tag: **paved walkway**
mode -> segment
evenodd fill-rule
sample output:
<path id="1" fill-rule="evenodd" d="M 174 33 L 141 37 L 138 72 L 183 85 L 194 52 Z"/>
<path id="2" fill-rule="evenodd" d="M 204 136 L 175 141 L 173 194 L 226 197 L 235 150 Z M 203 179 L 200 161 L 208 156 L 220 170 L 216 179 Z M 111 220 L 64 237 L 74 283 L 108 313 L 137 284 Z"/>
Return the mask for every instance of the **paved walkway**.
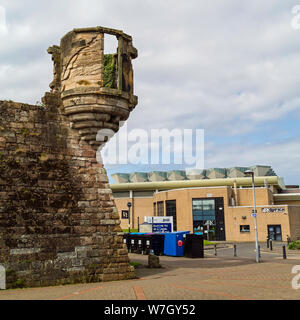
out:
<path id="1" fill-rule="evenodd" d="M 292 288 L 291 282 L 295 274 L 291 273 L 293 266 L 300 264 L 300 254 L 289 256 L 287 260 L 283 260 L 277 253 L 265 253 L 262 263 L 255 263 L 254 243 L 246 245 L 240 249 L 246 257 L 233 257 L 231 248 L 218 249 L 218 256 L 214 256 L 214 250 L 205 250 L 205 259 L 190 259 L 182 257 L 159 257 L 163 268 L 159 269 L 138 268 L 136 272 L 139 278 L 134 280 L 84 284 L 37 288 L 19 289 L 0 291 L 0 299 L 29 299 L 74 300 L 80 299 L 85 300 L 165 300 L 172 299 L 176 300 L 197 299 L 216 300 L 283 299 L 300 299 L 300 289 L 296 290 Z M 135 254 L 130 254 L 131 261 L 147 264 L 147 256 Z"/>

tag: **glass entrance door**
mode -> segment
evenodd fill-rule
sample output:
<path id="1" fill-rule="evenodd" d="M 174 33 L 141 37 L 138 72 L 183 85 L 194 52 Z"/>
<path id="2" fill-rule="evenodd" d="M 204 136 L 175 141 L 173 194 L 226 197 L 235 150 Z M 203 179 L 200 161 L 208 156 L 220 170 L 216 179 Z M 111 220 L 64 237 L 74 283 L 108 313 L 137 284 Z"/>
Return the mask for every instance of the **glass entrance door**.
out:
<path id="1" fill-rule="evenodd" d="M 194 233 L 202 233 L 205 239 L 221 241 L 226 241 L 225 231 L 224 208 L 224 199 L 221 197 L 216 197 L 214 198 L 206 198 L 194 199 L 192 200 L 193 228 Z"/>
<path id="2" fill-rule="evenodd" d="M 193 199 L 193 229 L 194 233 L 198 233 L 203 234 L 204 238 L 210 240 L 216 240 L 215 223 L 215 199 Z"/>
<path id="3" fill-rule="evenodd" d="M 212 225 L 207 225 L 206 223 L 205 225 L 206 221 L 195 221 L 194 219 L 193 228 L 194 233 L 198 233 L 204 236 L 204 239 L 209 240 L 216 240 L 216 233 L 214 220 Z"/>
<path id="4" fill-rule="evenodd" d="M 282 238 L 281 225 L 268 225 L 268 234 L 269 238 L 273 240 L 274 241 L 282 241 Z"/>

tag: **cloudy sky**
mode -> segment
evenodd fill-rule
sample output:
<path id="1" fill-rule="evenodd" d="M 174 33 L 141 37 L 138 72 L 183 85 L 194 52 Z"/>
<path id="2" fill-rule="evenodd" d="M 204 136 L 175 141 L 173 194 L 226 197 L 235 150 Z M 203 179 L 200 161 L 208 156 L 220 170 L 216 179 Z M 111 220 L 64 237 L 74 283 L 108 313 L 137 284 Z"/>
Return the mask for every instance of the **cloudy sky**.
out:
<path id="1" fill-rule="evenodd" d="M 190 0 L 181 2 L 168 0 L 38 0 L 0 0 L 0 99 L 12 100 L 34 104 L 40 100 L 52 79 L 51 57 L 45 51 L 51 44 L 58 44 L 63 35 L 74 28 L 99 25 L 119 29 L 133 36 L 134 44 L 139 51 L 139 57 L 134 61 L 135 79 L 135 93 L 139 98 L 139 103 L 128 121 L 128 130 L 141 128 L 148 131 L 153 128 L 180 129 L 205 129 L 205 168 L 216 167 L 247 166 L 256 164 L 271 165 L 277 174 L 284 177 L 287 184 L 300 184 L 300 134 L 299 130 L 300 112 L 300 28 L 298 29 L 297 9 L 292 10 L 300 1 L 264 0 L 241 1 L 237 0 L 212 0 L 208 1 Z M 176 165 L 130 165 L 108 166 L 109 173 L 183 168 Z"/>

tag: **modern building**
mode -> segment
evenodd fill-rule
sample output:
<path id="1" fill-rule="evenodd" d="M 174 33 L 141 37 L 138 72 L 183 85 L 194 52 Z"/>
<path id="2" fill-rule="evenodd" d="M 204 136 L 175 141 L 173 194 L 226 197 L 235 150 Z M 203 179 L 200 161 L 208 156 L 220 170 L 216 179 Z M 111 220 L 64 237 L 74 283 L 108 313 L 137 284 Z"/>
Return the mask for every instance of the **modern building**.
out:
<path id="1" fill-rule="evenodd" d="M 252 179 L 245 176 L 244 172 L 250 168 L 255 173 L 255 190 L 257 213 L 258 237 L 260 241 L 265 241 L 268 235 L 274 240 L 286 241 L 288 235 L 293 240 L 300 239 L 300 191 L 299 186 L 286 186 L 282 178 L 278 177 L 270 166 L 254 166 L 249 168 L 242 167 L 226 168 L 217 168 L 188 172 L 181 171 L 138 173 L 128 174 L 128 182 L 118 183 L 125 174 L 117 174 L 111 175 L 117 183 L 110 186 L 121 218 L 122 211 L 128 210 L 127 203 L 131 202 L 132 206 L 130 210 L 131 222 L 131 228 L 138 228 L 138 224 L 144 223 L 144 216 L 173 216 L 174 230 L 180 231 L 201 232 L 206 238 L 209 229 L 209 239 L 215 240 L 238 241 L 255 241 L 253 210 L 253 200 Z M 128 229 L 128 223 L 127 219 L 121 219 L 121 228 Z"/>

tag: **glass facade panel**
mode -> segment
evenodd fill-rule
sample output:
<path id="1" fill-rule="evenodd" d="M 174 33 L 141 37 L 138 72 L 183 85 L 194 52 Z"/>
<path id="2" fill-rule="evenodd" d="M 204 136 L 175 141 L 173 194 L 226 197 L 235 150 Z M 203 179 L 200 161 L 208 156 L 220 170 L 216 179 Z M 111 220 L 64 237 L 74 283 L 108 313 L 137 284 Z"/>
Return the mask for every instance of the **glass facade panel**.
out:
<path id="1" fill-rule="evenodd" d="M 208 220 L 215 220 L 215 200 L 213 199 L 207 200 L 193 199 L 193 220 L 195 221 Z"/>

